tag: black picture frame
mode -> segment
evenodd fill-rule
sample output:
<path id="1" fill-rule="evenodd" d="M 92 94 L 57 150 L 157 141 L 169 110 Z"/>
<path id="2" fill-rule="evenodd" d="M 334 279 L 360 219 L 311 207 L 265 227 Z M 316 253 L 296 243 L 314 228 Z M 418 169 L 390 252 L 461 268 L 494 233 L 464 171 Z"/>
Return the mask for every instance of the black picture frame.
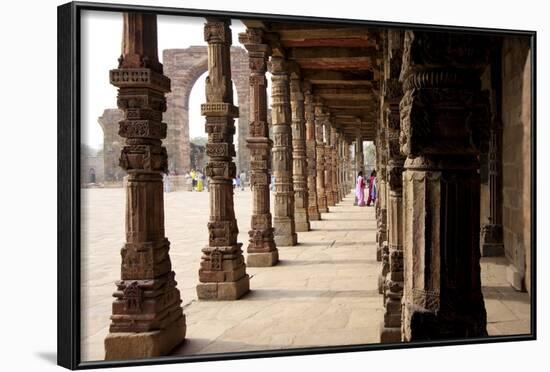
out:
<path id="1" fill-rule="evenodd" d="M 57 356 L 59 365 L 69 369 L 82 369 L 162 364 L 301 355 L 440 346 L 537 340 L 536 227 L 536 44 L 536 31 L 449 26 L 394 22 L 281 15 L 179 8 L 78 2 L 72 2 L 58 6 L 58 108 L 58 147 L 58 245 L 57 249 L 58 265 L 58 275 Z M 172 357 L 160 357 L 136 360 L 81 362 L 80 357 L 80 235 L 80 87 L 80 27 L 81 13 L 85 11 L 136 12 L 185 16 L 220 16 L 244 19 L 259 18 L 267 20 L 292 21 L 310 23 L 326 23 L 378 27 L 453 32 L 469 32 L 487 35 L 525 36 L 530 38 L 532 56 L 531 107 L 531 267 L 531 335 L 493 336 L 483 338 L 391 344 L 375 344 L 344 346 L 316 347 L 292 349 L 228 353 Z"/>

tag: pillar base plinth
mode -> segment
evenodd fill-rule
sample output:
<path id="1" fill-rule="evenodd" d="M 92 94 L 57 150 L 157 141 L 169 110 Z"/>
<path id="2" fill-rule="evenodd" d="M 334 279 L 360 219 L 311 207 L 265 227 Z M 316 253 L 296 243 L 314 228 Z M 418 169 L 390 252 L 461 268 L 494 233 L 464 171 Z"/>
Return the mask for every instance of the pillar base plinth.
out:
<path id="1" fill-rule="evenodd" d="M 518 291 L 525 292 L 524 277 L 525 275 L 518 270 L 514 265 L 511 264 L 507 266 L 506 271 L 506 276 L 507 280 L 511 287 Z"/>
<path id="2" fill-rule="evenodd" d="M 109 333 L 104 341 L 105 351 L 105 360 L 130 360 L 163 356 L 167 355 L 185 339 L 186 331 L 186 326 L 185 315 L 170 325 L 165 329 L 156 331 L 136 333 L 133 332 Z"/>
<path id="3" fill-rule="evenodd" d="M 498 224 L 486 224 L 482 226 L 480 235 L 481 247 L 481 257 L 489 257 L 504 256 L 503 233 L 502 225 Z"/>
<path id="4" fill-rule="evenodd" d="M 401 337 L 401 328 L 399 327 L 385 327 L 383 322 L 382 321 L 380 328 L 380 342 L 383 343 L 395 343 L 402 342 Z"/>
<path id="5" fill-rule="evenodd" d="M 310 221 L 317 221 L 321 220 L 321 216 L 320 213 L 315 213 L 309 212 L 309 216 L 308 216 Z"/>
<path id="6" fill-rule="evenodd" d="M 294 233 L 290 235 L 283 235 L 275 236 L 274 238 L 276 246 L 293 246 L 297 244 L 297 235 L 298 234 Z"/>
<path id="7" fill-rule="evenodd" d="M 273 251 L 258 253 L 247 253 L 247 267 L 267 267 L 276 265 L 279 261 L 278 249 Z"/>
<path id="8" fill-rule="evenodd" d="M 234 282 L 225 282 L 199 283 L 197 286 L 197 295 L 200 300 L 236 300 L 240 298 L 249 291 L 249 276 L 245 275 L 240 279 Z"/>
<path id="9" fill-rule="evenodd" d="M 329 211 L 327 207 L 319 207 L 319 212 L 322 213 L 328 213 Z"/>
<path id="10" fill-rule="evenodd" d="M 379 262 L 383 261 L 382 260 L 382 248 L 381 246 L 377 246 L 376 255 L 376 260 Z"/>
<path id="11" fill-rule="evenodd" d="M 306 221 L 296 221 L 295 224 L 295 228 L 296 232 L 305 232 L 310 231 L 310 223 Z"/>

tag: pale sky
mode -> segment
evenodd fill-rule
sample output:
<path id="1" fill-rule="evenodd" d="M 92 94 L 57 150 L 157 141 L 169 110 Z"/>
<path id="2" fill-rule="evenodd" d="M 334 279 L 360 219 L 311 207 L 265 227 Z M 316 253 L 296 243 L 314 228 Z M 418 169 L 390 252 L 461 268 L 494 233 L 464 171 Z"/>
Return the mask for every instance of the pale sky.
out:
<path id="1" fill-rule="evenodd" d="M 81 87 L 82 91 L 81 114 L 81 142 L 97 149 L 102 148 L 103 138 L 102 130 L 97 120 L 105 108 L 116 108 L 116 88 L 109 84 L 108 70 L 118 67 L 117 60 L 121 53 L 122 21 L 122 14 L 117 12 L 83 11 L 81 26 Z M 204 18 L 196 17 L 170 16 L 161 15 L 157 16 L 159 58 L 162 63 L 162 49 L 186 48 L 193 45 L 206 45 L 203 35 Z M 204 119 L 200 114 L 200 104 L 205 102 L 204 83 L 206 76 L 206 72 L 197 81 L 190 95 L 189 109 L 190 137 L 204 136 Z M 244 32 L 245 27 L 239 20 L 232 20 L 233 45 L 238 45 L 238 33 Z M 236 91 L 233 98 L 238 106 Z"/>

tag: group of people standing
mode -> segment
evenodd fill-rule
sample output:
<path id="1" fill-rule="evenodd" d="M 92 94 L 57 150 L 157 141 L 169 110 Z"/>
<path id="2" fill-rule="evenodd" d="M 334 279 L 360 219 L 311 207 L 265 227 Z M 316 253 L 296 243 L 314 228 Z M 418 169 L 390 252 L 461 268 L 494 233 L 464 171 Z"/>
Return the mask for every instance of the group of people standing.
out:
<path id="1" fill-rule="evenodd" d="M 373 170 L 367 180 L 363 177 L 363 173 L 364 172 L 360 171 L 357 178 L 355 191 L 357 199 L 357 206 L 365 206 L 365 188 L 369 189 L 368 190 L 368 195 L 366 205 L 369 206 L 375 202 L 377 195 L 376 170 Z"/>
<path id="2" fill-rule="evenodd" d="M 240 191 L 244 191 L 246 180 L 246 173 L 243 171 L 234 178 L 233 179 L 233 187 L 234 189 L 239 188 L 242 190 Z"/>
<path id="3" fill-rule="evenodd" d="M 193 168 L 189 174 L 192 180 L 192 191 L 196 191 L 201 192 L 203 191 L 206 179 L 205 175 L 201 172 L 194 169 Z"/>

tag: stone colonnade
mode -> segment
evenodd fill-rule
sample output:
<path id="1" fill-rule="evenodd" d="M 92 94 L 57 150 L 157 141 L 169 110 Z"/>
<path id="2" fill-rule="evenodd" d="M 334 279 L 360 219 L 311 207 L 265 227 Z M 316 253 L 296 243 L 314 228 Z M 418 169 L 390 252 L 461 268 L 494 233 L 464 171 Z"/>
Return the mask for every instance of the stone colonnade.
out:
<path id="1" fill-rule="evenodd" d="M 162 174 L 167 172 L 167 152 L 162 142 L 167 132 L 167 125 L 161 121 L 166 108 L 166 95 L 170 90 L 170 79 L 163 75 L 163 65 L 158 61 L 156 15 L 133 13 L 123 16 L 124 29 L 122 51 L 118 68 L 110 71 L 110 81 L 118 90 L 117 107 L 124 113 L 119 125 L 119 133 L 126 141 L 120 152 L 119 166 L 128 173 L 126 211 L 126 242 L 122 249 L 121 279 L 117 282 L 109 335 L 105 340 L 106 359 L 131 359 L 166 355 L 186 337 L 186 323 L 169 254 L 169 242 L 164 233 L 164 222 Z M 248 266 L 272 266 L 278 263 L 277 245 L 297 245 L 297 231 L 309 231 L 309 220 L 319 220 L 327 211 L 326 195 L 330 195 L 331 200 L 341 200 L 337 186 L 327 182 L 343 171 L 338 166 L 338 134 L 330 129 L 329 113 L 318 106 L 309 85 L 301 79 L 299 68 L 280 56 L 271 56 L 271 47 L 264 41 L 262 29 L 249 28 L 238 37 L 248 51 L 249 65 L 249 130 L 246 142 L 251 155 L 250 162 L 253 200 L 247 257 Z M 208 17 L 203 29 L 208 51 L 208 75 L 205 88 L 206 102 L 200 106 L 208 136 L 206 174 L 209 178 L 210 209 L 208 227 L 208 245 L 203 248 L 198 278 L 197 295 L 200 300 L 237 300 L 248 292 L 250 286 L 241 244 L 237 240 L 238 230 L 234 209 L 232 179 L 236 176 L 234 139 L 235 129 L 234 119 L 239 117 L 239 109 L 234 105 L 231 72 L 230 50 L 232 42 L 229 19 Z M 272 111 L 273 141 L 269 136 L 266 73 L 268 66 L 272 75 Z M 272 173 L 275 178 L 275 214 L 271 216 L 269 187 Z M 327 158 L 329 166 L 315 167 Z M 319 181 L 324 188 L 318 193 Z"/>
<path id="2" fill-rule="evenodd" d="M 385 313 L 380 335 L 383 342 L 486 336 L 486 315 L 480 281 L 479 150 L 488 121 L 488 101 L 480 89 L 480 67 L 486 63 L 484 38 L 422 31 L 389 31 L 385 37 L 380 119 L 376 129 L 378 196 L 376 207 L 378 260 L 382 261 L 379 288 L 384 297 Z M 167 130 L 162 118 L 170 85 L 157 58 L 156 16 L 135 13 L 124 15 L 123 49 L 118 68 L 110 72 L 110 82 L 118 88 L 118 106 L 124 113 L 118 129 L 125 142 L 120 154 L 120 166 L 128 173 L 126 211 L 126 242 L 122 249 L 121 279 L 117 282 L 109 335 L 105 339 L 106 359 L 124 359 L 164 355 L 185 338 L 186 326 L 164 231 L 162 173 L 167 171 L 167 154 L 162 142 Z M 308 231 L 310 220 L 318 220 L 350 190 L 349 140 L 333 122 L 331 111 L 302 78 L 299 67 L 272 51 L 261 29 L 250 28 L 238 37 L 248 50 L 250 73 L 249 146 L 253 200 L 247 260 L 249 266 L 270 266 L 278 264 L 278 247 L 298 244 L 296 231 Z M 230 55 L 231 39 L 230 21 L 225 18 L 208 18 L 203 29 L 208 48 L 208 76 L 206 80 L 206 102 L 200 106 L 208 136 L 207 146 L 210 207 L 208 245 L 202 249 L 197 295 L 200 300 L 237 300 L 249 291 L 250 286 L 235 217 L 232 180 L 235 176 L 234 119 L 240 115 L 233 102 Z M 362 121 L 358 119 L 355 140 L 355 174 L 364 171 Z M 272 73 L 272 125 L 273 139 L 269 139 L 266 68 Z M 270 213 L 269 185 L 272 173 L 275 179 L 274 214 Z M 490 137 L 497 147 L 498 133 Z"/>

